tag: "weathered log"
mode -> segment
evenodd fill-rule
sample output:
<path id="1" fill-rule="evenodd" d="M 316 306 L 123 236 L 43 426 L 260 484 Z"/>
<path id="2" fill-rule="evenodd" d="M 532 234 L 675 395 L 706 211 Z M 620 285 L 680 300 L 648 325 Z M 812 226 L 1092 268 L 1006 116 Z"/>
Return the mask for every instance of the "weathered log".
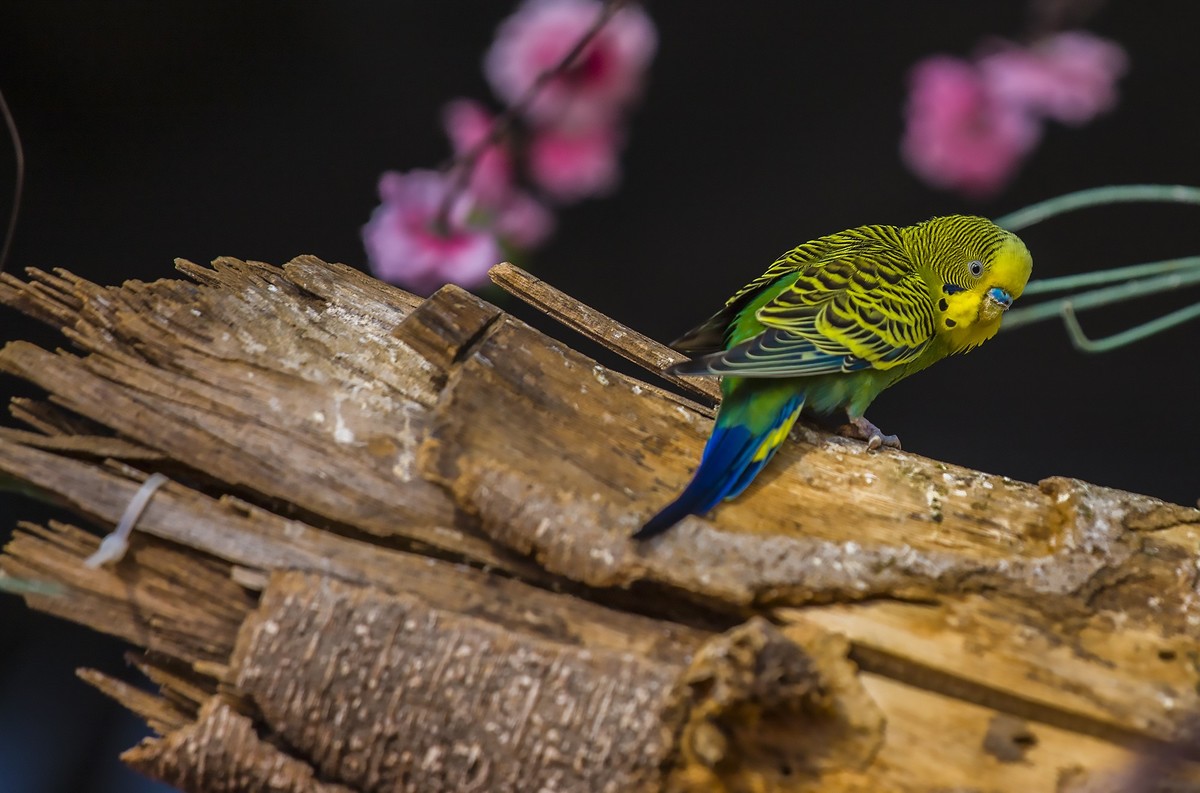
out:
<path id="1" fill-rule="evenodd" d="M 1129 789 L 1134 775 L 1154 789 L 1200 789 L 1200 644 L 1200 512 L 1063 478 L 1030 485 L 800 428 L 746 496 L 642 546 L 627 535 L 686 482 L 708 430 L 711 409 L 600 365 L 466 292 L 449 286 L 424 302 L 345 267 L 302 256 L 282 268 L 221 258 L 210 269 L 180 262 L 190 279 L 101 287 L 61 271 L 0 278 L 0 300 L 63 330 L 78 352 L 49 352 L 19 341 L 0 350 L 0 369 L 43 387 L 49 399 L 14 401 L 12 414 L 31 429 L 0 429 L 0 473 L 103 528 L 114 526 L 151 471 L 171 479 L 150 498 L 125 559 L 99 570 L 81 565 L 99 539 L 67 522 L 21 526 L 0 561 L 4 574 L 59 585 L 25 592 L 29 605 L 121 637 L 145 651 L 137 665 L 159 687 L 158 697 L 90 671 L 84 677 L 143 716 L 160 736 L 127 752 L 128 763 L 185 790 L 379 791 L 401 790 L 1072 791 Z M 671 352 L 507 266 L 497 281 L 636 361 L 656 368 L 675 359 Z"/>

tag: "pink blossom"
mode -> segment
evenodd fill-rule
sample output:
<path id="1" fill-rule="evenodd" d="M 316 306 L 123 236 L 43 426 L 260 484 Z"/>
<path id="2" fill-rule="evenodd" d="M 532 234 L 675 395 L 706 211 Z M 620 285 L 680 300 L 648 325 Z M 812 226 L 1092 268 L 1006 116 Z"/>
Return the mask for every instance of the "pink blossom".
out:
<path id="1" fill-rule="evenodd" d="M 372 271 L 381 279 L 406 286 L 419 294 L 429 294 L 447 281 L 471 288 L 485 282 L 487 270 L 502 258 L 499 246 L 493 234 L 467 225 L 468 214 L 473 210 L 471 195 L 465 192 L 454 201 L 445 231 L 435 228 L 442 205 L 453 186 L 448 176 L 431 171 L 415 170 L 407 173 L 387 172 L 380 178 L 379 191 L 382 202 L 363 229 L 363 238 Z"/>
<path id="2" fill-rule="evenodd" d="M 554 214 L 540 202 L 525 192 L 513 191 L 495 214 L 494 225 L 497 234 L 507 243 L 520 249 L 532 249 L 542 244 L 554 230 L 555 220 Z"/>
<path id="3" fill-rule="evenodd" d="M 528 165 L 530 177 L 548 195 L 561 203 L 570 203 L 587 197 L 607 194 L 617 186 L 620 174 L 618 158 L 621 138 L 613 127 L 599 126 L 579 132 L 567 132 L 554 128 L 539 129 L 529 144 Z"/>
<path id="4" fill-rule="evenodd" d="M 461 158 L 483 142 L 492 131 L 493 117 L 482 104 L 467 99 L 458 99 L 450 102 L 443 108 L 443 125 L 451 142 L 454 155 Z M 483 202 L 490 204 L 502 203 L 512 187 L 513 178 L 511 160 L 507 151 L 499 145 L 491 145 L 475 161 L 468 188 Z"/>
<path id="5" fill-rule="evenodd" d="M 513 179 L 513 164 L 507 149 L 499 145 L 491 145 L 475 161 L 467 189 L 478 199 L 475 214 L 482 220 L 491 219 L 498 235 L 511 245 L 521 248 L 536 248 L 552 233 L 555 223 L 553 215 L 546 207 L 531 196 L 515 187 Z M 444 124 L 456 156 L 464 156 L 491 135 L 494 118 L 480 103 L 460 98 L 448 104 L 443 111 Z"/>
<path id="6" fill-rule="evenodd" d="M 657 47 L 657 35 L 652 22 L 640 7 L 630 4 L 617 11 L 565 73 L 546 83 L 525 111 L 530 122 L 580 129 L 609 121 L 638 95 L 644 73 Z M 511 105 L 519 101 L 542 73 L 557 66 L 604 11 L 600 0 L 528 0 L 500 25 L 496 39 L 485 58 L 485 73 L 497 96 Z"/>
<path id="7" fill-rule="evenodd" d="M 1009 45 L 981 58 L 978 64 L 991 90 L 1005 101 L 1022 105 L 1037 113 L 1067 124 L 1082 124 L 1115 106 L 1117 99 L 1115 83 L 1126 71 L 1128 60 L 1124 50 L 1116 43 L 1082 31 L 1067 31 L 1047 38 L 1028 49 Z"/>
<path id="8" fill-rule="evenodd" d="M 1021 107 L 1001 100 L 990 91 L 980 71 L 966 61 L 946 56 L 932 56 L 918 63 L 910 74 L 910 94 L 907 109 L 907 127 L 901 150 L 910 168 L 933 185 L 981 197 L 993 193 L 1003 186 L 1024 157 L 1036 144 L 1040 135 L 1040 124 Z"/>

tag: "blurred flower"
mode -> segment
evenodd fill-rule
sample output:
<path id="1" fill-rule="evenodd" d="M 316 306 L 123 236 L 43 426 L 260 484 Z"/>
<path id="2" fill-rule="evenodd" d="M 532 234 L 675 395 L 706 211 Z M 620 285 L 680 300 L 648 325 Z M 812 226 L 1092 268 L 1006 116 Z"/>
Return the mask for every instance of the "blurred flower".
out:
<path id="1" fill-rule="evenodd" d="M 497 232 L 506 242 L 519 248 L 533 248 L 544 242 L 553 230 L 555 223 L 553 215 L 544 205 L 515 186 L 512 161 L 506 148 L 496 144 L 488 147 L 476 160 L 466 189 L 476 197 L 477 205 L 473 214 L 481 224 L 490 217 Z M 494 118 L 480 103 L 460 98 L 447 104 L 443 112 L 444 125 L 456 157 L 464 157 L 491 135 Z M 450 179 L 456 178 L 457 170 L 451 168 Z"/>
<path id="2" fill-rule="evenodd" d="M 567 132 L 554 128 L 541 128 L 529 143 L 528 166 L 530 177 L 548 195 L 561 203 L 571 203 L 587 197 L 603 195 L 612 191 L 618 183 L 620 172 L 618 157 L 620 137 L 614 128 L 607 126 L 599 126 L 579 132 Z"/>
<path id="3" fill-rule="evenodd" d="M 555 224 L 553 215 L 544 205 L 514 185 L 513 166 L 508 151 L 503 147 L 495 144 L 488 147 L 476 160 L 466 189 L 476 197 L 477 203 L 472 215 L 481 225 L 490 217 L 497 232 L 506 242 L 519 248 L 533 248 L 543 243 L 553 230 Z M 464 157 L 491 135 L 494 118 L 481 104 L 467 99 L 458 99 L 447 104 L 443 112 L 444 125 L 456 157 Z M 450 180 L 456 179 L 457 169 L 450 169 Z"/>
<path id="4" fill-rule="evenodd" d="M 475 197 L 468 191 L 461 191 L 454 200 L 445 222 L 446 228 L 438 228 L 443 205 L 454 186 L 452 178 L 434 171 L 415 170 L 407 173 L 387 172 L 380 178 L 379 191 L 382 203 L 374 212 L 362 232 L 372 271 L 381 279 L 402 285 L 420 294 L 428 295 L 447 282 L 470 288 L 485 283 L 487 270 L 502 259 L 499 245 L 493 233 L 467 225 Z"/>
<path id="5" fill-rule="evenodd" d="M 644 73 L 657 47 L 657 35 L 652 22 L 640 7 L 629 5 L 618 10 L 565 72 L 551 79 L 523 111 L 531 122 L 575 129 L 608 123 L 638 95 Z M 496 94 L 510 105 L 517 104 L 542 73 L 552 69 L 571 51 L 603 12 L 603 3 L 598 0 L 527 0 L 498 30 L 496 39 L 485 58 L 485 73 Z"/>
<path id="6" fill-rule="evenodd" d="M 471 288 L 486 282 L 486 271 L 508 251 L 518 255 L 542 244 L 554 230 L 555 218 L 549 207 L 524 188 L 533 187 L 548 200 L 566 203 L 611 191 L 618 184 L 622 113 L 634 99 L 657 43 L 654 25 L 639 7 L 621 7 L 611 14 L 600 0 L 527 0 L 501 26 L 484 64 L 495 91 L 511 105 L 498 120 L 483 105 L 468 99 L 454 99 L 443 108 L 443 122 L 454 156 L 446 171 L 387 172 L 379 179 L 381 203 L 362 231 L 371 269 L 379 277 L 426 295 L 447 281 Z M 564 58 L 587 41 L 569 69 L 558 69 Z M 510 129 L 520 117 L 523 133 L 514 138 Z"/>
<path id="7" fill-rule="evenodd" d="M 468 99 L 457 99 L 448 103 L 443 110 L 443 125 L 451 142 L 454 156 L 463 157 L 479 145 L 491 134 L 494 119 L 482 104 Z M 482 201 L 495 204 L 502 202 L 512 188 L 513 179 L 512 166 L 508 152 L 499 145 L 493 144 L 486 149 L 474 163 L 468 186 Z"/>
<path id="8" fill-rule="evenodd" d="M 555 218 L 553 213 L 540 202 L 528 194 L 520 191 L 513 191 L 496 213 L 494 223 L 495 231 L 506 243 L 521 249 L 531 249 L 540 246 L 551 234 L 555 227 Z"/>
<path id="9" fill-rule="evenodd" d="M 930 184 L 982 197 L 998 190 L 1040 138 L 1042 119 L 1049 118 L 1068 124 L 1083 124 L 1116 106 L 1116 82 L 1127 68 L 1128 57 L 1118 44 L 1082 31 L 1069 31 L 1047 36 L 1028 48 L 1006 42 L 996 42 L 973 63 L 944 56 L 930 57 L 919 63 L 911 72 L 906 132 L 901 151 L 910 168 Z"/>
<path id="10" fill-rule="evenodd" d="M 1051 36 L 1026 49 L 1009 44 L 980 59 L 979 65 L 991 91 L 1003 100 L 1026 107 L 1031 111 L 1067 124 L 1084 124 L 1101 113 L 1111 110 L 1117 102 L 1116 82 L 1125 72 L 1128 62 L 1125 52 L 1118 44 L 1082 31 L 1068 31 Z"/>
<path id="11" fill-rule="evenodd" d="M 912 170 L 933 185 L 981 197 L 995 192 L 1006 183 L 1024 155 L 1035 146 L 1040 136 L 1040 124 L 1020 106 L 1002 100 L 990 91 L 981 71 L 966 61 L 946 56 L 932 56 L 918 63 L 911 71 L 906 133 L 902 143 L 903 156 Z"/>

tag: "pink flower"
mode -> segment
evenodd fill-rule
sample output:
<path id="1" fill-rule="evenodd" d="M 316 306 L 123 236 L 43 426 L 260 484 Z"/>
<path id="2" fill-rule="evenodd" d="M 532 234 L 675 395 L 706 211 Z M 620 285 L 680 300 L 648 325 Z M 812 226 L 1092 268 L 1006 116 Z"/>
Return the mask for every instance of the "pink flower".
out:
<path id="1" fill-rule="evenodd" d="M 539 129 L 529 144 L 528 165 L 530 177 L 548 195 L 561 203 L 570 203 L 587 197 L 607 194 L 617 186 L 620 173 L 618 158 L 620 143 L 619 135 L 611 126 L 600 126 L 579 132 L 567 132 L 554 128 Z"/>
<path id="2" fill-rule="evenodd" d="M 431 171 L 416 170 L 407 173 L 387 172 L 380 178 L 379 191 L 382 202 L 363 229 L 362 234 L 372 271 L 382 279 L 405 286 L 420 294 L 429 294 L 448 281 L 471 288 L 485 282 L 487 270 L 502 259 L 499 245 L 492 233 L 466 225 L 473 201 L 469 193 L 465 192 L 455 200 L 444 230 L 437 228 L 438 215 L 453 183 L 447 176 Z"/>
<path id="3" fill-rule="evenodd" d="M 467 99 L 457 99 L 447 104 L 443 110 L 443 125 L 451 142 L 454 155 L 460 157 L 471 151 L 485 140 L 492 130 L 493 118 L 482 104 Z M 468 187 L 481 201 L 491 204 L 501 204 L 512 188 L 513 177 L 511 161 L 507 150 L 497 145 L 491 145 L 475 162 Z"/>
<path id="4" fill-rule="evenodd" d="M 521 248 L 536 248 L 552 233 L 555 223 L 553 214 L 537 200 L 514 186 L 512 161 L 508 151 L 499 144 L 488 147 L 475 162 L 467 190 L 477 198 L 476 215 L 490 217 L 498 235 L 511 245 Z M 494 118 L 480 103 L 460 98 L 447 104 L 443 112 L 444 125 L 456 156 L 460 157 L 471 151 L 491 134 Z"/>
<path id="5" fill-rule="evenodd" d="M 644 73 L 657 47 L 657 35 L 652 22 L 640 7 L 629 5 L 618 10 L 565 73 L 547 83 L 525 111 L 530 122 L 579 129 L 608 121 L 637 97 Z M 485 59 L 485 73 L 497 96 L 511 105 L 519 101 L 542 73 L 557 66 L 593 24 L 604 8 L 600 0 L 528 0 L 501 25 Z"/>
<path id="6" fill-rule="evenodd" d="M 1082 31 L 1069 31 L 1052 36 L 1027 49 L 1009 45 L 981 58 L 978 64 L 991 90 L 1003 100 L 1024 106 L 1037 113 L 1067 124 L 1082 124 L 1115 106 L 1117 99 L 1115 83 L 1126 71 L 1128 60 L 1124 50 L 1115 43 Z"/>
<path id="7" fill-rule="evenodd" d="M 525 192 L 513 191 L 495 216 L 494 225 L 497 233 L 507 244 L 523 249 L 531 249 L 540 246 L 553 232 L 555 225 L 554 215 L 541 203 Z"/>
<path id="8" fill-rule="evenodd" d="M 902 145 L 902 154 L 911 169 L 931 184 L 980 197 L 993 193 L 1005 184 L 1022 159 L 1036 144 L 1040 136 L 1040 126 L 1036 119 L 1019 106 L 1003 101 L 990 91 L 980 71 L 966 61 L 946 56 L 932 56 L 918 63 L 911 71 L 906 133 Z"/>

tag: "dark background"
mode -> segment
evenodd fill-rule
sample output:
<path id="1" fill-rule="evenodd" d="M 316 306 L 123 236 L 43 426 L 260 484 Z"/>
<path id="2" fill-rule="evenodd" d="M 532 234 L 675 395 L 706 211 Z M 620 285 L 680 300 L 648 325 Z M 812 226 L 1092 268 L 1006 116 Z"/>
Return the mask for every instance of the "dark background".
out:
<path id="1" fill-rule="evenodd" d="M 281 263 L 302 252 L 363 266 L 359 229 L 376 203 L 375 182 L 381 170 L 436 166 L 448 152 L 438 121 L 441 104 L 458 95 L 491 100 L 479 66 L 496 24 L 514 6 L 506 2 L 62 2 L 6 0 L 0 5 L 0 82 L 19 123 L 28 159 L 26 197 L 8 269 L 61 266 L 101 283 L 172 277 L 174 256 L 204 262 L 222 254 Z M 539 276 L 655 338 L 668 340 L 717 308 L 726 296 L 793 244 L 862 223 L 904 223 L 964 210 L 995 216 L 1046 197 L 1100 184 L 1142 182 L 1200 184 L 1197 22 L 1200 4 L 1168 2 L 1109 2 L 1087 26 L 1127 47 L 1132 63 L 1116 111 L 1079 130 L 1053 125 L 1010 188 L 992 201 L 972 202 L 924 187 L 898 159 L 907 68 L 928 53 L 968 54 L 984 36 L 1020 36 L 1028 23 L 1025 3 L 909 2 L 756 3 L 651 3 L 661 40 L 643 105 L 632 119 L 622 188 L 615 196 L 561 211 L 557 235 L 531 262 Z M 886 393 L 869 415 L 913 452 L 1029 481 L 1061 474 L 1193 505 L 1200 494 L 1195 461 L 1200 429 L 1196 415 L 1198 324 L 1183 326 L 1132 348 L 1094 357 L 1075 353 L 1057 323 L 1005 333 L 979 354 L 948 361 Z M 138 739 L 137 727 L 70 674 L 81 663 L 123 674 L 120 644 L 25 610 L 17 598 L 0 596 L 0 791 L 134 790 L 112 757 Z M 1025 232 L 1039 278 L 1200 252 L 1200 207 L 1145 205 L 1105 208 L 1063 218 Z M 1195 291 L 1084 315 L 1085 328 L 1098 337 L 1200 298 Z M 13 312 L 0 309 L 0 338 L 59 344 L 57 337 Z M 0 540 L 17 519 L 43 514 L 30 502 L 4 500 Z M 0 144 L 0 196 L 12 183 L 10 155 Z M 0 396 L 27 390 L 11 378 L 0 378 Z"/>

